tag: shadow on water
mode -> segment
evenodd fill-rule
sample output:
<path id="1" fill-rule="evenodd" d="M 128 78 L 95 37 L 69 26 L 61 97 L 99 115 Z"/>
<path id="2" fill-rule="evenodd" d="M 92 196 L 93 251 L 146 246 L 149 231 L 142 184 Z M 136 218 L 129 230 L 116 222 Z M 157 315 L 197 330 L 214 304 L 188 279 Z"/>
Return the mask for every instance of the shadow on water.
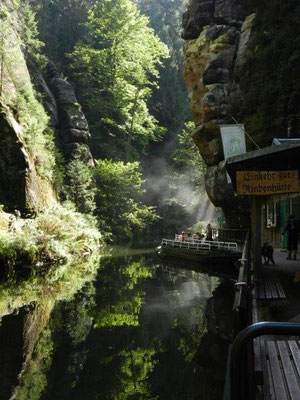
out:
<path id="1" fill-rule="evenodd" d="M 163 264 L 153 255 L 153 249 L 141 253 L 123 252 L 119 249 L 103 259 L 96 279 L 90 279 L 70 297 L 61 295 L 52 303 L 46 293 L 17 315 L 11 314 L 3 317 L 0 333 L 1 343 L 12 343 L 2 347 L 0 369 L 1 376 L 0 399 L 52 400 L 103 399 L 111 400 L 132 399 L 218 400 L 222 398 L 228 344 L 231 340 L 231 309 L 234 289 L 232 280 L 218 277 L 176 266 Z"/>
<path id="2" fill-rule="evenodd" d="M 135 248 L 120 246 L 116 246 L 114 247 L 107 247 L 104 251 L 103 256 L 102 254 L 102 259 L 110 259 L 126 257 L 133 256 L 143 256 L 150 255 L 155 253 L 155 248 L 151 247 L 152 248 Z"/>

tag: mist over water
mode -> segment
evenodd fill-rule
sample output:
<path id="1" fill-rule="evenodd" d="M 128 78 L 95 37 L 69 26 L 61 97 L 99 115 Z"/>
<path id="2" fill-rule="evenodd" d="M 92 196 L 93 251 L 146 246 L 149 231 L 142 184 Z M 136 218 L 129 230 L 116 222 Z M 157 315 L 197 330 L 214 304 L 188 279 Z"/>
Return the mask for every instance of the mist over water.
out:
<path id="1" fill-rule="evenodd" d="M 175 203 L 182 206 L 190 216 L 191 225 L 201 222 L 217 222 L 217 218 L 222 215 L 222 211 L 214 206 L 208 197 L 205 190 L 203 174 L 196 176 L 200 181 L 194 181 L 195 172 L 191 168 L 183 170 L 179 173 L 175 171 L 165 158 L 156 158 L 149 169 L 145 172 L 146 184 L 146 200 L 148 204 L 154 205 L 158 205 L 158 209 L 162 206 L 173 203 Z"/>

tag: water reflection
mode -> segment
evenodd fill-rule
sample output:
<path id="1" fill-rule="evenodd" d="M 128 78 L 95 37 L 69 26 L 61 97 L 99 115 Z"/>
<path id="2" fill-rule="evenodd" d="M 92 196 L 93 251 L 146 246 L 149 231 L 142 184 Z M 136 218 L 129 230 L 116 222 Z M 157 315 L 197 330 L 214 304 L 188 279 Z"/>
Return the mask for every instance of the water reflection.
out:
<path id="1" fill-rule="evenodd" d="M 181 268 L 161 265 L 150 255 L 140 256 L 125 255 L 106 259 L 103 263 L 96 280 L 90 280 L 68 300 L 54 301 L 48 295 L 41 298 L 28 310 L 22 309 L 19 314 L 5 317 L 0 332 L 0 339 L 12 335 L 16 340 L 14 352 L 8 347 L 3 349 L 0 367 L 3 371 L 7 366 L 8 354 L 13 355 L 12 363 L 0 388 L 0 399 L 52 400 L 85 399 L 105 399 L 109 400 L 146 399 L 216 400 L 222 398 L 227 350 L 231 332 L 230 314 L 232 302 L 233 289 L 231 281 Z"/>

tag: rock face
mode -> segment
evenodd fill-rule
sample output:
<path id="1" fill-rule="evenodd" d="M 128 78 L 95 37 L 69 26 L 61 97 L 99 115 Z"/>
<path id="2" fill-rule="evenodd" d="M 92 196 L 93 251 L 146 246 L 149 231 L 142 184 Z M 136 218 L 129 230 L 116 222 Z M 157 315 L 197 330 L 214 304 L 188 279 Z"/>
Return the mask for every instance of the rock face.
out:
<path id="1" fill-rule="evenodd" d="M 2 32 L 0 74 L 1 78 L 0 93 L 0 102 L 1 106 L 0 121 L 0 203 L 4 205 L 8 211 L 17 209 L 24 213 L 30 211 L 36 211 L 53 201 L 55 197 L 51 186 L 47 180 L 40 177 L 37 172 L 36 165 L 36 160 L 29 153 L 26 147 L 26 140 L 23 126 L 18 123 L 16 115 L 18 113 L 16 105 L 18 103 L 20 94 L 33 95 L 33 90 L 30 76 L 22 49 L 19 43 L 18 24 L 18 16 L 11 1 L 7 0 L 0 3 L 0 27 Z"/>
<path id="2" fill-rule="evenodd" d="M 238 103 L 242 97 L 239 83 L 240 72 L 247 54 L 247 45 L 250 35 L 254 14 L 247 16 L 248 11 L 243 8 L 238 0 L 193 0 L 183 18 L 183 24 L 184 30 L 182 36 L 186 40 L 184 49 L 185 61 L 183 77 L 186 84 L 192 117 L 197 128 L 191 136 L 199 149 L 201 155 L 207 165 L 206 188 L 209 197 L 216 206 L 222 207 L 228 222 L 232 227 L 240 224 L 232 214 L 232 204 L 239 206 L 241 213 L 244 208 L 247 215 L 247 203 L 238 201 L 234 196 L 232 186 L 227 181 L 224 166 L 224 157 L 220 134 L 219 124 L 234 123 L 231 114 L 232 105 Z"/>
<path id="3" fill-rule="evenodd" d="M 52 62 L 49 62 L 45 70 L 44 77 L 39 76 L 39 90 L 43 93 L 44 105 L 51 118 L 51 126 L 55 129 L 57 138 L 64 153 L 69 160 L 77 156 L 88 165 L 93 167 L 94 163 L 88 144 L 91 136 L 90 134 L 88 123 L 77 101 L 72 85 L 64 79 Z"/>
<path id="4" fill-rule="evenodd" d="M 4 204 L 6 211 L 20 210 L 23 215 L 31 211 L 37 212 L 44 207 L 57 199 L 53 190 L 51 180 L 45 171 L 41 172 L 45 159 L 53 169 L 53 155 L 47 148 L 47 141 L 43 144 L 37 143 L 42 139 L 36 137 L 35 128 L 43 138 L 43 129 L 47 127 L 47 114 L 38 101 L 38 96 L 43 100 L 44 107 L 50 117 L 49 126 L 55 129 L 57 141 L 68 159 L 78 157 L 88 165 L 93 166 L 93 159 L 88 144 L 90 136 L 88 124 L 78 104 L 72 87 L 59 73 L 53 63 L 49 63 L 45 71 L 45 78 L 40 75 L 26 53 L 26 48 L 20 44 L 20 33 L 19 18 L 12 0 L 5 0 L 0 3 L 0 31 L 2 35 L 0 47 L 0 204 Z"/>

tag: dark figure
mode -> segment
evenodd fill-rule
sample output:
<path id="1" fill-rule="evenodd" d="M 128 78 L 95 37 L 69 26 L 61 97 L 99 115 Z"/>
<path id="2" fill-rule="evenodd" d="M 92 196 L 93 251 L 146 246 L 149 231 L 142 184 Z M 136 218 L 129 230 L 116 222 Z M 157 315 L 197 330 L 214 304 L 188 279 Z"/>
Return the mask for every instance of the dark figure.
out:
<path id="1" fill-rule="evenodd" d="M 282 233 L 283 235 L 286 231 L 288 235 L 288 241 L 287 245 L 288 253 L 287 259 L 290 260 L 292 259 L 292 251 L 293 253 L 293 260 L 296 260 L 297 249 L 298 245 L 299 233 L 299 221 L 292 215 L 290 215 L 288 219 L 287 224 L 283 232 Z"/>
<path id="2" fill-rule="evenodd" d="M 211 241 L 213 241 L 212 232 L 212 228 L 210 223 L 209 222 L 206 228 L 206 240 Z"/>
<path id="3" fill-rule="evenodd" d="M 271 261 L 274 266 L 275 264 L 275 262 L 273 258 L 273 254 L 274 250 L 271 244 L 269 243 L 263 243 L 262 249 L 261 250 L 262 256 L 264 260 L 265 265 L 268 265 L 270 261 Z"/>

